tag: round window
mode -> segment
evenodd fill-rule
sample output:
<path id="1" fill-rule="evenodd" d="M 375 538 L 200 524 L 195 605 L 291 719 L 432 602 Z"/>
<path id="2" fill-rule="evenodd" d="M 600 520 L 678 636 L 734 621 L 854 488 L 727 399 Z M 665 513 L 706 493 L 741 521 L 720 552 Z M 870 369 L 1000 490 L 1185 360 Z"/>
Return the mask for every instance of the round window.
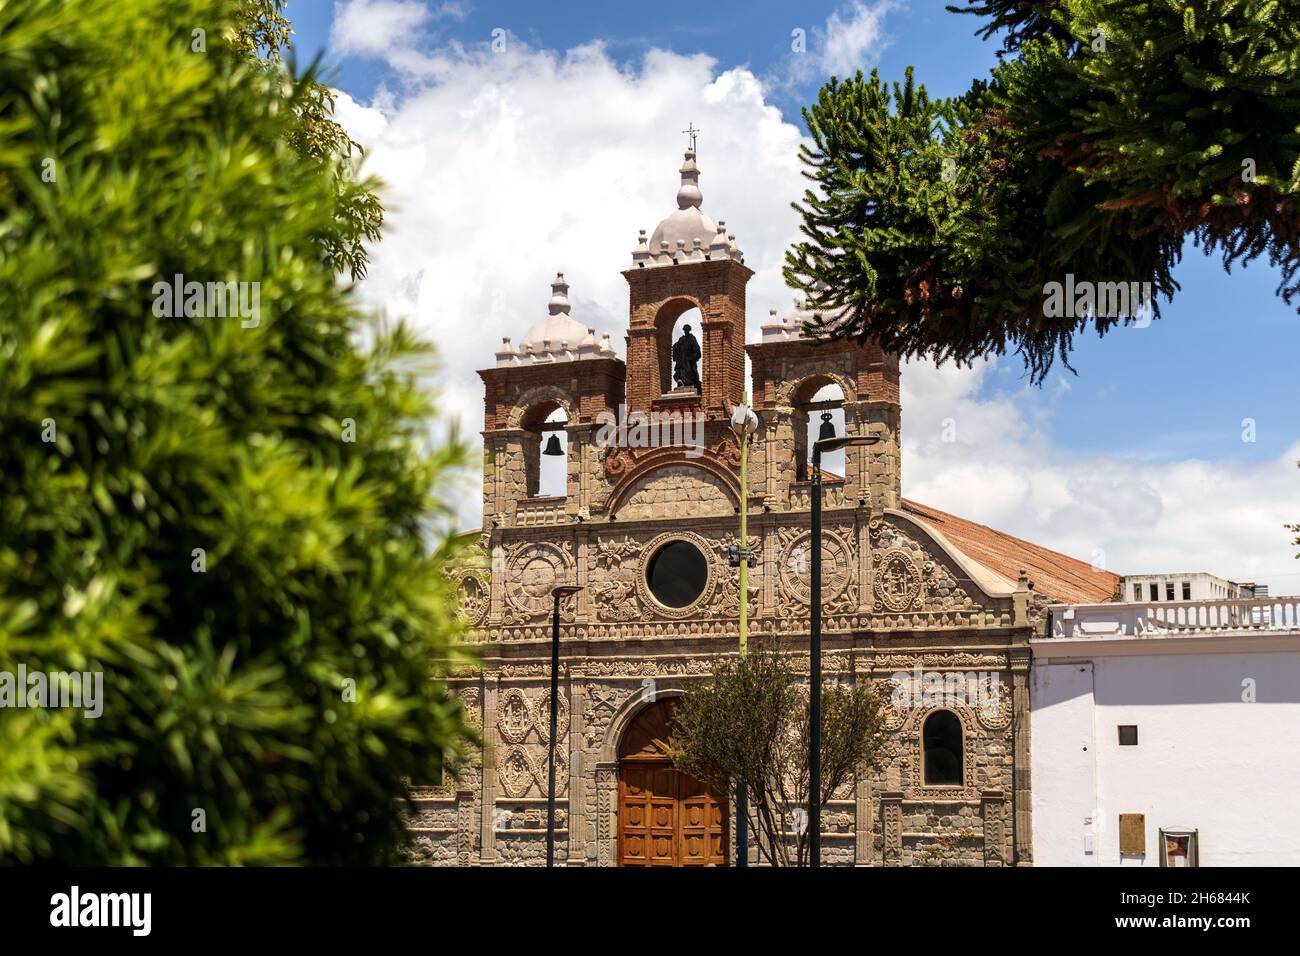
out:
<path id="1" fill-rule="evenodd" d="M 664 545 L 650 559 L 647 569 L 647 583 L 652 594 L 662 604 L 671 608 L 687 607 L 700 597 L 708 582 L 708 569 L 705 557 L 697 547 L 687 541 L 673 541 Z"/>

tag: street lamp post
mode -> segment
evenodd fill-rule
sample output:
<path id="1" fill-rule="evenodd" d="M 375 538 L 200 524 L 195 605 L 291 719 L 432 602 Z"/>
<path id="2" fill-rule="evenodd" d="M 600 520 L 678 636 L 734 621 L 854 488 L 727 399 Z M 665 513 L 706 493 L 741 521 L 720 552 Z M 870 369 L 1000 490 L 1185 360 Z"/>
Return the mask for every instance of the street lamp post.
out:
<path id="1" fill-rule="evenodd" d="M 546 864 L 548 868 L 554 867 L 554 846 L 556 795 L 556 770 L 555 751 L 558 745 L 558 680 L 560 633 L 560 603 L 562 598 L 578 593 L 583 588 L 573 585 L 562 585 L 552 588 L 553 602 L 550 680 L 550 698 L 548 762 L 548 791 L 546 854 Z"/>
<path id="2" fill-rule="evenodd" d="M 809 796 L 808 823 L 809 829 L 810 867 L 820 867 L 821 833 L 821 804 L 820 797 L 821 775 L 821 567 L 822 559 L 821 536 L 822 483 L 821 460 L 823 452 L 834 451 L 850 445 L 871 445 L 881 440 L 875 435 L 835 436 L 829 412 L 823 414 L 819 438 L 813 445 L 812 462 L 810 605 L 810 689 Z"/>
<path id="3" fill-rule="evenodd" d="M 739 653 L 743 659 L 747 654 L 748 621 L 747 604 L 747 571 L 750 558 L 747 533 L 747 501 L 748 497 L 747 470 L 748 447 L 751 434 L 757 430 L 758 424 L 757 416 L 748 405 L 748 393 L 732 413 L 731 426 L 738 436 L 740 447 L 740 516 L 739 541 L 736 551 L 736 559 L 739 569 Z M 747 843 L 747 782 L 742 780 L 737 782 L 736 817 L 736 868 L 746 868 L 748 860 Z"/>

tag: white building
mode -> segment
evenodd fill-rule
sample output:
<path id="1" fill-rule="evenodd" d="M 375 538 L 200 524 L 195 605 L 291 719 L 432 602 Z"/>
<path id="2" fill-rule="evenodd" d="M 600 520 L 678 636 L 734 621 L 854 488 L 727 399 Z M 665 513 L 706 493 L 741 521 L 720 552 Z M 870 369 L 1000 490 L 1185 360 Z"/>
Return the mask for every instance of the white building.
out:
<path id="1" fill-rule="evenodd" d="M 1075 605 L 1052 608 L 1049 637 L 1032 640 L 1031 715 L 1032 825 L 1035 865 L 1121 865 L 1296 865 L 1300 859 L 1300 597 L 1205 601 Z"/>
<path id="2" fill-rule="evenodd" d="M 1138 603 L 1151 602 L 1200 601 L 1258 597 L 1267 596 L 1267 588 L 1250 582 L 1236 582 L 1205 572 L 1185 572 L 1181 573 L 1146 574 L 1124 576 L 1121 580 L 1121 600 Z"/>

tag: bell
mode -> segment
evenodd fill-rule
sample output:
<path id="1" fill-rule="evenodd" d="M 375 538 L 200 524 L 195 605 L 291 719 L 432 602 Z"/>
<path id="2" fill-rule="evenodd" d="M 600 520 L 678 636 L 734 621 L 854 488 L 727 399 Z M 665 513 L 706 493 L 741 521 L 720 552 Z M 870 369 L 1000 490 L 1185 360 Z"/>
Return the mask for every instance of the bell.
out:
<path id="1" fill-rule="evenodd" d="M 824 411 L 821 416 L 822 422 L 820 427 L 818 441 L 836 438 L 834 425 L 832 421 L 832 414 L 828 411 Z"/>
<path id="2" fill-rule="evenodd" d="M 557 434 L 552 433 L 549 437 L 543 452 L 544 455 L 551 456 L 563 456 L 564 453 L 560 446 Z"/>

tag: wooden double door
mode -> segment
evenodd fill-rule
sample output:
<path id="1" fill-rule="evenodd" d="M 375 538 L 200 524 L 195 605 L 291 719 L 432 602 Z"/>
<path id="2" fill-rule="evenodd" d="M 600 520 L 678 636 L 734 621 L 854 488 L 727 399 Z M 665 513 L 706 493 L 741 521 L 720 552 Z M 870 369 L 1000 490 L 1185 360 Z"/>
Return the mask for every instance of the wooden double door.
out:
<path id="1" fill-rule="evenodd" d="M 667 736 L 672 700 L 647 706 L 625 736 L 619 768 L 619 866 L 691 866 L 726 865 L 728 817 L 726 800 L 707 786 L 672 765 Z"/>

